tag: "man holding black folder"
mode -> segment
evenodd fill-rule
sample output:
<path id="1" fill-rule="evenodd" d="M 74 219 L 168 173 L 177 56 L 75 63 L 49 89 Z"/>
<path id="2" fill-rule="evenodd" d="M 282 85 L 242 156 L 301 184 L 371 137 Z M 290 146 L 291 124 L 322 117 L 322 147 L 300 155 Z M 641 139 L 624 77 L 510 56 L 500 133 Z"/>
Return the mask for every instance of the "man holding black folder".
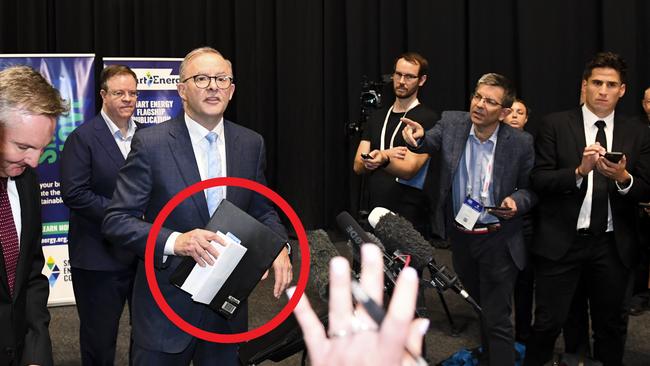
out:
<path id="1" fill-rule="evenodd" d="M 190 185 L 209 178 L 225 176 L 246 178 L 264 184 L 265 154 L 263 138 L 254 132 L 224 119 L 223 114 L 234 92 L 232 65 L 216 50 L 206 47 L 192 50 L 180 65 L 178 91 L 183 101 L 185 115 L 141 131 L 133 140 L 131 151 L 118 179 L 115 192 L 104 221 L 103 232 L 114 245 L 121 245 L 136 252 L 140 258 L 133 293 L 133 361 L 135 365 L 173 365 L 204 364 L 237 365 L 237 345 L 211 343 L 194 338 L 174 326 L 158 308 L 147 285 L 143 261 L 146 242 L 152 223 L 164 205 L 178 192 Z M 247 329 L 247 310 L 245 304 L 233 318 L 227 320 L 206 306 L 193 302 L 189 295 L 171 284 L 169 278 L 185 256 L 192 256 L 199 265 L 212 264 L 219 253 L 211 246 L 210 241 L 224 242 L 216 234 L 203 229 L 221 200 L 225 198 L 286 239 L 286 232 L 273 208 L 265 198 L 249 190 L 230 187 L 215 187 L 187 199 L 170 214 L 157 237 L 154 258 L 157 281 L 163 295 L 174 311 L 186 321 L 204 330 L 219 333 L 240 333 Z M 277 298 L 293 279 L 288 249 L 283 249 L 273 264 L 275 279 L 274 294 Z"/>

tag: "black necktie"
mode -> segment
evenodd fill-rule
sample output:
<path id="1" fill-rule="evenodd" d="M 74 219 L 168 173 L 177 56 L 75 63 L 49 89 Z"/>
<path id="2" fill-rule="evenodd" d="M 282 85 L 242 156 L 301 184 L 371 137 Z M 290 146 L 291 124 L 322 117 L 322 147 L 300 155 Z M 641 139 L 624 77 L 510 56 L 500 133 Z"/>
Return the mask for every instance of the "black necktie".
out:
<path id="1" fill-rule="evenodd" d="M 597 234 L 605 232 L 607 228 L 608 208 L 608 179 L 594 169 L 593 178 L 592 205 L 591 209 L 590 230 L 592 233 Z M 601 146 L 607 149 L 607 142 L 604 128 L 606 125 L 604 121 L 600 120 L 595 123 L 598 130 L 596 137 L 596 142 L 599 142 Z"/>

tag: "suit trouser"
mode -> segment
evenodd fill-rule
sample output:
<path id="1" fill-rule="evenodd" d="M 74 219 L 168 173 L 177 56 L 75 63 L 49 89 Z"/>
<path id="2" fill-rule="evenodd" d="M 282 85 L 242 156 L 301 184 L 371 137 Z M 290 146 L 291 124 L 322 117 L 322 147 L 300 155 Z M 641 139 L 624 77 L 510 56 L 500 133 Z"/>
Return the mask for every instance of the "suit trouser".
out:
<path id="1" fill-rule="evenodd" d="M 529 366 L 542 365 L 551 359 L 556 339 L 567 318 L 573 297 L 582 275 L 585 292 L 589 300 L 594 342 L 594 357 L 606 366 L 621 365 L 623 356 L 626 328 L 626 320 L 624 308 L 624 300 L 628 282 L 630 278 L 630 270 L 623 265 L 618 254 L 613 233 L 608 233 L 595 236 L 577 237 L 565 257 L 555 261 L 537 256 L 534 259 L 536 281 L 536 304 L 534 332 L 527 349 L 525 365 Z"/>
<path id="2" fill-rule="evenodd" d="M 513 326 L 511 318 L 512 308 L 512 297 L 518 269 L 513 261 L 507 244 L 510 233 L 502 231 L 483 234 L 470 234 L 451 229 L 450 234 L 454 268 L 471 296 L 477 300 L 483 310 L 481 318 L 481 336 L 483 348 L 491 366 L 503 366 L 514 365 L 515 361 Z"/>
<path id="3" fill-rule="evenodd" d="M 225 344 L 206 341 L 193 338 L 187 348 L 179 353 L 168 353 L 148 350 L 134 343 L 132 347 L 133 366 L 146 366 L 150 365 L 163 366 L 179 366 L 190 365 L 190 361 L 195 366 L 211 365 L 228 366 L 239 366 L 238 353 L 238 344 Z"/>
<path id="4" fill-rule="evenodd" d="M 120 318 L 127 300 L 130 306 L 135 272 L 135 268 L 119 271 L 99 271 L 89 270 L 72 267 L 71 271 L 73 278 L 73 287 L 80 323 L 80 346 L 82 365 L 114 365 L 116 342 Z"/>

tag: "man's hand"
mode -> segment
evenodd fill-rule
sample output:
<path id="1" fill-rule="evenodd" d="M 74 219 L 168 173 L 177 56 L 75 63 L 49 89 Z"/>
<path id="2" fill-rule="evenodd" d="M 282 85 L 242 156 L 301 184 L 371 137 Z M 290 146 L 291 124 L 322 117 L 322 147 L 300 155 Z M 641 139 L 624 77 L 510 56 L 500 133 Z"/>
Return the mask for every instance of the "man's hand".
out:
<path id="1" fill-rule="evenodd" d="M 377 169 L 383 165 L 386 160 L 388 160 L 388 156 L 386 152 L 391 150 L 386 150 L 382 151 L 378 150 L 373 150 L 368 154 L 372 157 L 369 159 L 363 159 L 364 168 L 367 170 L 372 171 Z"/>
<path id="2" fill-rule="evenodd" d="M 202 267 L 215 264 L 213 258 L 217 258 L 219 254 L 215 248 L 209 243 L 213 240 L 218 243 L 225 246 L 223 239 L 213 232 L 201 229 L 194 229 L 194 230 L 181 234 L 176 240 L 174 244 L 174 253 L 178 256 L 190 256 Z"/>
<path id="3" fill-rule="evenodd" d="M 401 122 L 406 124 L 405 128 L 401 131 L 404 139 L 410 146 L 415 147 L 418 145 L 417 140 L 424 136 L 424 130 L 422 126 L 418 123 L 408 118 L 401 118 Z"/>
<path id="4" fill-rule="evenodd" d="M 274 261 L 272 266 L 274 270 L 275 281 L 273 294 L 278 299 L 281 295 L 291 283 L 293 275 L 291 262 L 288 251 L 285 247 Z M 261 279 L 264 280 L 268 275 L 268 269 Z"/>
<path id="5" fill-rule="evenodd" d="M 511 209 L 509 210 L 489 210 L 489 213 L 504 219 L 509 219 L 513 217 L 517 214 L 517 206 L 515 201 L 508 195 L 501 203 L 500 207 L 506 207 Z"/>
<path id="6" fill-rule="evenodd" d="M 588 146 L 584 149 L 581 164 L 577 167 L 575 172 L 576 176 L 586 177 L 595 167 L 601 155 L 603 155 L 606 153 L 606 149 L 597 142 L 596 143 Z"/>
<path id="7" fill-rule="evenodd" d="M 604 157 L 600 157 L 597 161 L 596 166 L 597 171 L 607 178 L 614 180 L 621 185 L 627 184 L 630 180 L 630 174 L 626 170 L 626 156 L 624 155 L 618 163 L 614 163 L 610 161 Z"/>
<path id="8" fill-rule="evenodd" d="M 405 146 L 397 146 L 399 147 L 394 147 L 390 149 L 385 150 L 384 153 L 385 154 L 391 159 L 398 160 L 403 160 L 405 157 L 408 150 Z"/>

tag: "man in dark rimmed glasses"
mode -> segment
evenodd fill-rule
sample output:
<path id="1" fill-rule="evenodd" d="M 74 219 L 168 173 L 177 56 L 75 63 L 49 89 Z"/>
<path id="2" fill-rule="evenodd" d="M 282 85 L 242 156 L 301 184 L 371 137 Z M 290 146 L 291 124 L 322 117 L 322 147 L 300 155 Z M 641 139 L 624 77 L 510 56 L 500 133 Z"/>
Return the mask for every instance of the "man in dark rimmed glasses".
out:
<path id="1" fill-rule="evenodd" d="M 143 262 L 146 240 L 154 220 L 165 204 L 181 190 L 194 183 L 213 177 L 242 177 L 264 184 L 265 154 L 263 138 L 257 133 L 224 119 L 223 115 L 235 91 L 232 66 L 218 51 L 207 46 L 189 52 L 180 66 L 180 82 L 177 87 L 183 102 L 184 114 L 161 124 L 144 129 L 134 137 L 130 155 L 119 175 L 113 199 L 107 211 L 103 230 L 114 245 L 120 245 L 135 251 L 139 258 L 133 298 L 133 364 L 138 365 L 176 365 L 203 364 L 238 365 L 236 344 L 214 343 L 197 339 L 177 328 L 159 309 L 152 296 L 145 277 Z M 168 217 L 156 240 L 154 264 L 160 290 L 169 305 L 187 322 L 201 329 L 222 334 L 244 332 L 247 328 L 247 308 L 245 303 L 232 319 L 227 320 L 205 305 L 193 302 L 190 295 L 170 283 L 170 277 L 185 256 L 192 256 L 199 265 L 213 264 L 218 254 L 209 241 L 224 242 L 218 235 L 203 229 L 220 201 L 225 197 L 286 239 L 286 232 L 273 208 L 265 198 L 248 190 L 222 186 L 209 189 L 203 194 L 196 194 L 179 205 Z M 274 295 L 278 298 L 292 280 L 291 264 L 286 247 L 273 263 L 275 278 Z"/>
<path id="2" fill-rule="evenodd" d="M 74 130 L 66 140 L 61 159 L 61 189 L 63 202 L 70 210 L 70 225 L 68 239 L 74 294 L 80 321 L 79 337 L 82 365 L 113 365 L 120 318 L 126 301 L 130 303 L 136 264 L 135 255 L 124 248 L 112 247 L 101 234 L 101 227 L 104 214 L 112 196 L 119 171 L 129 153 L 132 139 L 139 126 L 132 118 L 137 103 L 137 76 L 129 67 L 122 65 L 109 65 L 102 70 L 100 77 L 100 95 L 102 99 L 102 108 L 100 113 Z"/>
<path id="3" fill-rule="evenodd" d="M 429 155 L 440 154 L 441 162 L 438 191 L 433 193 L 437 202 L 434 224 L 441 230 L 446 230 L 451 245 L 454 267 L 470 295 L 478 301 L 483 310 L 481 318 L 481 337 L 484 352 L 480 359 L 490 365 L 515 365 L 513 326 L 511 321 L 513 288 L 517 274 L 526 264 L 526 252 L 523 236 L 523 216 L 535 203 L 536 197 L 529 187 L 529 177 L 534 161 L 532 137 L 503 123 L 515 98 L 514 90 L 509 80 L 501 75 L 489 72 L 479 79 L 471 99 L 469 112 L 443 112 L 441 120 L 426 133 L 420 124 L 407 118 L 401 120 L 407 125 L 403 131 L 403 137 L 415 154 L 408 154 L 404 159 L 395 161 L 379 151 L 371 153 L 378 164 L 382 164 L 389 173 L 408 178 L 417 171 Z"/>

